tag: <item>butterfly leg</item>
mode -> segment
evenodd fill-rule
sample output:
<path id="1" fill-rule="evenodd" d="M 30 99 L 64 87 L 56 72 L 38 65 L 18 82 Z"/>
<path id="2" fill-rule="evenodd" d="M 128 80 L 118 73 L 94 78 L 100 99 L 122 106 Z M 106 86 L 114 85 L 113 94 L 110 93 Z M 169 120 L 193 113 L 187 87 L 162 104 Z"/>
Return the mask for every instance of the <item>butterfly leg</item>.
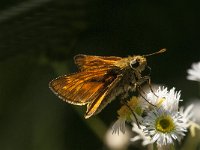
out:
<path id="1" fill-rule="evenodd" d="M 141 78 L 146 81 L 149 87 L 151 92 L 157 97 L 158 97 L 155 93 L 153 89 L 151 84 L 151 80 L 150 76 L 145 76 Z"/>
<path id="2" fill-rule="evenodd" d="M 140 96 L 142 97 L 146 102 L 153 106 L 156 107 L 156 105 L 153 104 L 147 100 L 143 94 L 145 94 L 146 95 L 146 93 L 143 90 L 140 85 L 137 86 L 137 88 L 136 88 Z M 141 93 L 141 92 L 143 92 Z M 144 93 L 142 94 L 142 93 Z"/>
<path id="3" fill-rule="evenodd" d="M 141 85 L 145 83 L 145 82 L 149 82 L 150 84 L 150 77 L 149 76 L 145 76 L 139 80 L 138 81 L 134 83 L 134 86 L 138 93 L 146 102 L 155 107 L 157 107 L 155 105 L 151 103 L 146 99 L 144 95 L 148 95 L 147 94 L 142 88 Z"/>

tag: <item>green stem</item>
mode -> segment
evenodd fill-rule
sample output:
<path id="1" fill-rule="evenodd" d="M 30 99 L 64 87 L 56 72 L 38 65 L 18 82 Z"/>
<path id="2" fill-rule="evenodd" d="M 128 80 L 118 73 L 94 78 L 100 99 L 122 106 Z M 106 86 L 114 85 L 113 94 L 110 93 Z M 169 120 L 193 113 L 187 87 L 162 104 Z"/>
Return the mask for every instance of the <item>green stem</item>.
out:
<path id="1" fill-rule="evenodd" d="M 200 82 L 198 82 L 198 86 L 199 84 L 198 89 L 198 95 L 200 99 Z"/>
<path id="2" fill-rule="evenodd" d="M 165 145 L 159 146 L 157 144 L 157 150 L 175 150 L 175 148 L 173 144 L 169 144 Z"/>

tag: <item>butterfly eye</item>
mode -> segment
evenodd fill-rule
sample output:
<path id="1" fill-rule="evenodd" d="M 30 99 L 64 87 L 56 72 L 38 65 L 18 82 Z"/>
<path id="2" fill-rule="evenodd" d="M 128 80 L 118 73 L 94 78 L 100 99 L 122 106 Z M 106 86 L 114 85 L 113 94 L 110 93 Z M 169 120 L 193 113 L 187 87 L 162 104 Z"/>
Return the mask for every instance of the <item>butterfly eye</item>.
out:
<path id="1" fill-rule="evenodd" d="M 140 65 L 139 60 L 136 59 L 136 60 L 131 61 L 130 64 L 131 68 L 136 68 Z"/>

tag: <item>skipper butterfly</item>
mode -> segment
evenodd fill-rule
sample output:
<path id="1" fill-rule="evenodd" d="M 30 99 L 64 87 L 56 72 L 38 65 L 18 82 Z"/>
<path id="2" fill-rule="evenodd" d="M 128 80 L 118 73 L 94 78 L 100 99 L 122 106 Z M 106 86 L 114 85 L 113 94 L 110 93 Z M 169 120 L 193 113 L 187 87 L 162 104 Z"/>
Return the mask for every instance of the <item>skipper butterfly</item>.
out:
<path id="1" fill-rule="evenodd" d="M 147 66 L 147 61 L 146 57 L 152 55 L 164 52 L 167 49 L 162 49 L 159 51 L 151 54 L 145 55 L 138 55 L 130 56 L 125 58 L 112 56 L 92 56 L 79 54 L 74 57 L 75 64 L 78 66 L 79 71 L 75 73 L 68 75 L 61 76 L 51 81 L 49 84 L 50 89 L 60 98 L 65 101 L 74 105 L 87 105 L 87 110 L 84 118 L 88 118 L 99 113 L 103 108 L 117 96 L 121 95 L 124 98 L 128 96 L 128 92 L 132 91 L 136 91 L 140 86 L 146 82 L 150 81 L 150 75 L 143 75 L 143 72 L 150 67 Z"/>

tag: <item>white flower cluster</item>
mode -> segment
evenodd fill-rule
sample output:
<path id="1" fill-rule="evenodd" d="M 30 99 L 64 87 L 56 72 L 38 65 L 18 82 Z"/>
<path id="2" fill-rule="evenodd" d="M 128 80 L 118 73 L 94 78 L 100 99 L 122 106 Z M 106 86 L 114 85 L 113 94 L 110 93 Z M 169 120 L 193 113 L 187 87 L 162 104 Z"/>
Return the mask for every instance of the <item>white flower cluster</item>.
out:
<path id="1" fill-rule="evenodd" d="M 183 108 L 179 109 L 179 102 L 183 100 L 180 99 L 180 91 L 178 92 L 173 88 L 169 90 L 164 87 L 160 87 L 154 92 L 149 92 L 146 97 L 146 99 L 140 98 L 135 97 L 128 102 L 129 106 L 125 112 L 125 108 L 117 112 L 119 116 L 118 119 L 113 126 L 113 133 L 119 133 L 119 131 L 125 132 L 125 122 L 129 121 L 129 123 L 131 119 L 132 125 L 132 131 L 139 134 L 130 140 L 132 141 L 143 140 L 142 144 L 145 145 L 156 143 L 158 147 L 169 145 L 174 143 L 174 140 L 181 141 L 188 129 L 191 125 L 192 119 L 192 105 L 188 107 L 184 110 Z M 134 110 L 132 113 L 131 112 L 127 113 L 130 108 Z M 136 123 L 137 120 L 139 123 L 139 127 Z M 138 101 L 136 102 L 130 102 L 132 101 Z M 146 102 L 147 99 L 149 103 Z M 136 115 L 131 114 L 133 113 Z"/>
<path id="2" fill-rule="evenodd" d="M 188 80 L 199 81 L 200 83 L 200 62 L 196 62 L 198 63 L 193 63 L 192 66 L 192 68 L 187 70 L 188 74 L 187 78 Z"/>
<path id="3" fill-rule="evenodd" d="M 114 134 L 120 132 L 125 133 L 125 123 L 129 121 L 132 125 L 132 131 L 138 134 L 131 139 L 132 143 L 139 140 L 142 140 L 142 145 L 145 146 L 151 144 L 156 144 L 158 149 L 164 149 L 173 145 L 175 141 L 181 142 L 182 139 L 185 135 L 188 130 L 190 130 L 191 136 L 195 136 L 196 129 L 200 129 L 200 126 L 194 122 L 194 116 L 193 112 L 194 110 L 194 105 L 190 105 L 184 109 L 184 108 L 179 106 L 179 102 L 182 101 L 180 91 L 175 91 L 175 87 L 169 90 L 165 87 L 160 87 L 154 92 L 150 92 L 145 95 L 145 99 L 142 97 L 135 97 L 131 98 L 127 105 L 123 105 L 118 112 L 118 120 L 114 124 L 112 128 Z M 193 63 L 191 68 L 187 70 L 188 74 L 187 79 L 200 82 L 200 62 L 196 63 Z"/>

